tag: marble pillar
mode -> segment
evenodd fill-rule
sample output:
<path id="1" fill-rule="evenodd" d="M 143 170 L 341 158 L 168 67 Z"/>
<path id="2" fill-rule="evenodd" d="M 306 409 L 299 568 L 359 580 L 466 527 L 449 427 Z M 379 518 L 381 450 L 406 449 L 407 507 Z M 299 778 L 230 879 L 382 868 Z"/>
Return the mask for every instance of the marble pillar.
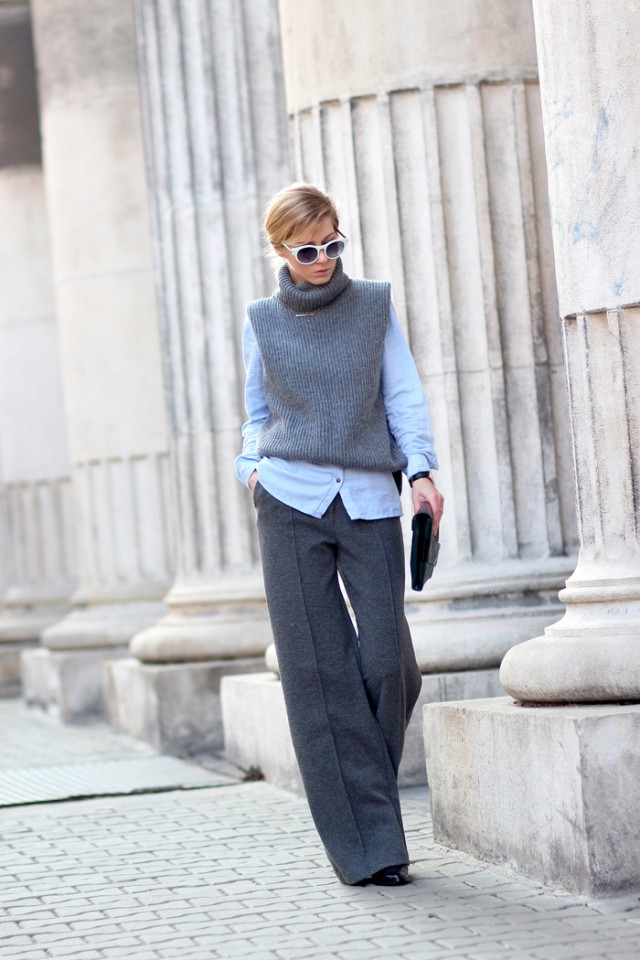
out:
<path id="1" fill-rule="evenodd" d="M 561 594 L 567 613 L 542 636 L 517 647 L 501 666 L 505 689 L 520 701 L 583 702 L 640 699 L 640 403 L 640 238 L 637 227 L 640 210 L 640 183 L 636 144 L 640 135 L 640 108 L 630 66 L 637 52 L 631 37 L 640 27 L 640 6 L 631 2 L 614 20 L 601 0 L 590 3 L 588 13 L 572 0 L 557 19 L 542 3 L 534 3 L 544 89 L 543 106 L 560 304 L 567 360 L 580 539 L 579 563 Z M 554 50 L 566 50 L 562 58 Z"/>
<path id="2" fill-rule="evenodd" d="M 75 562 L 72 533 L 69 464 L 59 364 L 59 352 L 40 148 L 40 130 L 29 4 L 4 3 L 0 5 L 0 227 L 0 570 L 0 696 L 20 692 L 20 653 L 38 643 L 41 631 L 65 615 L 75 583 Z"/>
<path id="3" fill-rule="evenodd" d="M 567 613 L 540 636 L 513 647 L 502 662 L 501 681 L 516 702 L 507 699 L 429 707 L 425 713 L 425 734 L 436 839 L 492 861 L 507 862 L 529 876 L 588 895 L 640 890 L 638 810 L 640 803 L 640 552 L 639 527 L 640 479 L 640 268 L 638 147 L 640 115 L 635 76 L 640 7 L 635 1 L 617 7 L 615 18 L 605 0 L 570 0 L 557 6 L 534 0 L 560 314 L 564 331 L 576 482 L 580 548 L 577 566 L 560 595 Z"/>
<path id="4" fill-rule="evenodd" d="M 424 673 L 497 667 L 507 648 L 546 626 L 562 613 L 556 592 L 572 569 L 576 540 L 573 485 L 561 338 L 558 326 L 533 23 L 529 0 L 491 3 L 469 0 L 457 5 L 455 17 L 436 0 L 349 4 L 329 2 L 308 9 L 292 0 L 280 0 L 287 94 L 297 174 L 326 185 L 339 199 L 343 228 L 352 239 L 344 261 L 351 274 L 392 281 L 394 303 L 408 338 L 428 397 L 441 468 L 438 481 L 447 499 L 438 572 L 422 594 L 408 593 L 407 602 L 419 662 Z M 405 523 L 408 542 L 410 508 L 407 500 Z M 323 43 L 310 45 L 310 36 L 323 36 Z"/>
<path id="5" fill-rule="evenodd" d="M 32 9 L 40 98 L 44 173 L 54 269 L 68 437 L 72 467 L 73 508 L 80 583 L 69 615 L 43 632 L 43 649 L 23 656 L 26 699 L 58 709 L 64 718 L 103 708 L 102 665 L 104 658 L 124 654 L 130 636 L 156 620 L 163 610 L 162 599 L 172 578 L 174 553 L 169 501 L 169 472 L 143 158 L 132 9 L 129 0 L 34 0 Z"/>
<path id="6" fill-rule="evenodd" d="M 262 249 L 259 219 L 269 197 L 289 180 L 277 13 L 274 0 L 135 0 L 148 181 L 151 201 L 177 542 L 177 576 L 166 598 L 168 615 L 131 640 L 132 659 L 111 674 L 114 699 L 112 718 L 117 724 L 152 740 L 117 707 L 119 689 L 131 698 L 134 687 L 158 706 L 157 724 L 168 730 L 174 724 L 160 716 L 163 710 L 176 714 L 177 729 L 189 725 L 189 735 L 167 734 L 166 749 L 211 746 L 207 731 L 179 718 L 198 714 L 194 682 L 204 669 L 212 670 L 209 688 L 217 690 L 222 673 L 259 669 L 270 635 L 260 572 L 253 510 L 249 494 L 234 478 L 234 459 L 241 445 L 244 379 L 241 339 L 246 301 L 270 292 L 275 281 Z M 175 678 L 173 698 L 158 692 L 157 683 L 170 684 L 165 675 Z"/>

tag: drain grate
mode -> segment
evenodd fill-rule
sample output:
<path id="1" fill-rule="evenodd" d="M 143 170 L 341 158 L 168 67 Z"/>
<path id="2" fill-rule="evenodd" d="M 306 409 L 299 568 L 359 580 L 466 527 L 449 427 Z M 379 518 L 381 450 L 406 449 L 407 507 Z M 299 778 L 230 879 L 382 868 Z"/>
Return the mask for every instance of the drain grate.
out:
<path id="1" fill-rule="evenodd" d="M 107 796 L 173 789 L 192 789 L 233 784 L 238 780 L 202 768 L 176 758 L 164 756 L 155 756 L 143 758 L 121 759 L 50 766 L 42 766 L 0 771 L 0 806 L 8 806 L 77 798 Z"/>

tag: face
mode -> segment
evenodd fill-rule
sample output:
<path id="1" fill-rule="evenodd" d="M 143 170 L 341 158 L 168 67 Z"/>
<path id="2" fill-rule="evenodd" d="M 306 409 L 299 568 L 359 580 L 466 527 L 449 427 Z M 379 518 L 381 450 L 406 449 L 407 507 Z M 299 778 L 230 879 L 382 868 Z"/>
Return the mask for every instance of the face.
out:
<path id="1" fill-rule="evenodd" d="M 287 261 L 293 282 L 297 284 L 306 282 L 311 284 L 320 285 L 329 281 L 335 269 L 337 260 L 328 259 L 323 250 L 314 264 L 306 265 L 300 264 L 292 253 L 285 246 L 279 245 L 274 248 L 279 255 Z M 331 216 L 327 215 L 313 226 L 304 228 L 293 236 L 288 242 L 288 247 L 296 247 L 308 244 L 319 246 L 339 237 L 339 233 L 334 226 Z"/>

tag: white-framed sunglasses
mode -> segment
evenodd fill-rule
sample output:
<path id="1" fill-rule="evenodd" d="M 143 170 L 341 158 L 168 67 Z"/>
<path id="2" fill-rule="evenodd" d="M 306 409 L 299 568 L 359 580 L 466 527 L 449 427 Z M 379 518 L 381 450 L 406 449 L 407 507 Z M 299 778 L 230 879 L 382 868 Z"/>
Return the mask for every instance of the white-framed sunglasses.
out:
<path id="1" fill-rule="evenodd" d="M 298 263 L 302 265 L 312 265 L 318 260 L 321 252 L 324 252 L 328 259 L 336 259 L 341 256 L 348 242 L 347 238 L 341 235 L 341 237 L 330 241 L 320 246 L 309 244 L 293 247 L 283 244 L 284 247 L 292 253 Z"/>

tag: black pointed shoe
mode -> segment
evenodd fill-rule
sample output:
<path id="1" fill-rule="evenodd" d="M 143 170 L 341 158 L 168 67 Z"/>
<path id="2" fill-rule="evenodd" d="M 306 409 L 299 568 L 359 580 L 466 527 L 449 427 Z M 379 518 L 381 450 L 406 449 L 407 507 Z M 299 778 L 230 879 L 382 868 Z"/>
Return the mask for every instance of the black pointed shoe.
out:
<path id="1" fill-rule="evenodd" d="M 374 873 L 371 878 L 371 882 L 380 886 L 398 886 L 405 885 L 411 882 L 409 874 L 409 869 L 407 865 L 394 865 L 382 869 Z"/>

